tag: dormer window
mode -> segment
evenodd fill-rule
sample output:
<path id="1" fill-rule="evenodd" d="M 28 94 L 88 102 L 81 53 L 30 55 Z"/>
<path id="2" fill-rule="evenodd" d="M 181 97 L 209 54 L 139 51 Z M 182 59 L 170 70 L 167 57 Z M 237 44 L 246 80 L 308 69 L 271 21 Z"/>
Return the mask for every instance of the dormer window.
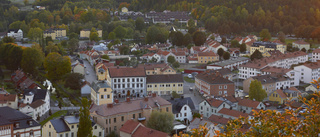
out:
<path id="1" fill-rule="evenodd" d="M 19 123 L 15 123 L 15 127 L 18 128 L 19 128 Z"/>

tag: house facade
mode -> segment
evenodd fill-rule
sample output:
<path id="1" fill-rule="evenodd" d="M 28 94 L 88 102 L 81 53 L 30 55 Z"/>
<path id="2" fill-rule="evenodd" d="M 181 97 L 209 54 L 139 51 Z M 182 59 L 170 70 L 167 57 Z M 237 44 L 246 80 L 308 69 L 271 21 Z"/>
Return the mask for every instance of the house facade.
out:
<path id="1" fill-rule="evenodd" d="M 114 96 L 119 97 L 131 97 L 129 96 L 141 97 L 146 94 L 146 88 L 147 90 L 146 81 L 146 73 L 144 68 L 138 67 L 135 68 L 131 67 L 110 67 L 108 70 L 107 81 L 113 90 Z"/>
<path id="2" fill-rule="evenodd" d="M 53 119 L 49 121 L 42 126 L 42 136 L 45 137 L 77 137 L 77 130 L 78 132 L 80 118 L 78 114 L 75 116 L 63 116 L 59 118 Z M 93 122 L 92 125 L 92 135 L 98 137 L 105 137 L 104 130 L 105 129 L 101 126 Z"/>
<path id="3" fill-rule="evenodd" d="M 312 62 L 316 62 L 316 61 L 320 60 L 320 49 L 315 49 L 312 53 Z"/>
<path id="4" fill-rule="evenodd" d="M 94 81 L 91 85 L 91 100 L 97 105 L 105 104 L 109 104 L 114 102 L 113 98 L 114 98 L 111 87 L 110 87 L 106 81 Z"/>
<path id="5" fill-rule="evenodd" d="M 9 107 L 14 109 L 18 109 L 18 96 L 15 94 L 0 94 L 0 107 L 8 106 Z"/>
<path id="6" fill-rule="evenodd" d="M 59 28 L 56 28 L 52 29 L 48 29 L 43 32 L 43 36 L 44 38 L 49 37 L 53 38 L 52 39 L 52 40 L 56 40 L 57 38 L 66 37 L 66 29 Z"/>
<path id="7" fill-rule="evenodd" d="M 125 102 L 119 102 L 115 104 L 111 104 L 93 105 L 90 110 L 90 114 L 94 121 L 95 122 L 102 126 L 105 130 L 105 136 L 113 131 L 117 133 L 118 135 L 120 132 L 120 128 L 124 125 L 126 121 L 131 120 L 142 122 L 144 124 L 146 124 L 149 119 L 150 116 L 153 111 L 167 112 L 172 113 L 172 107 L 171 103 L 160 97 L 154 94 L 150 97 L 148 97 L 137 99 L 133 99 L 127 98 Z"/>
<path id="8" fill-rule="evenodd" d="M 84 29 L 80 31 L 80 38 L 89 38 L 90 37 L 90 33 L 91 29 Z M 102 30 L 98 29 L 96 29 L 97 32 L 99 37 L 101 38 L 102 36 Z"/>
<path id="9" fill-rule="evenodd" d="M 234 58 L 227 60 L 223 61 L 214 63 L 212 64 L 207 65 L 207 69 L 211 69 L 215 70 L 220 69 L 230 69 L 232 71 L 236 69 L 238 69 L 239 66 L 248 62 L 250 59 L 246 57 L 236 57 L 238 58 Z"/>
<path id="10" fill-rule="evenodd" d="M 172 105 L 172 112 L 174 115 L 176 120 L 184 121 L 185 124 L 188 124 L 191 120 L 192 122 L 193 116 L 193 112 L 195 109 L 194 103 L 190 97 L 184 98 L 182 95 L 181 98 L 172 98 L 169 100 L 168 100 Z"/>
<path id="11" fill-rule="evenodd" d="M 281 44 L 281 43 L 265 42 L 255 42 L 251 45 L 250 50 L 250 55 L 251 55 L 257 50 L 261 52 L 263 55 L 266 52 L 271 51 L 278 50 L 282 53 L 285 53 L 286 51 L 286 45 Z"/>
<path id="12" fill-rule="evenodd" d="M 21 41 L 23 38 L 23 31 L 20 29 L 9 29 L 7 33 L 7 36 L 10 37 L 11 37 L 19 41 Z"/>
<path id="13" fill-rule="evenodd" d="M 155 75 L 170 74 L 176 74 L 176 70 L 168 64 L 164 63 L 148 63 L 146 64 L 138 64 L 138 67 L 143 67 L 145 69 L 146 73 L 146 75 Z"/>
<path id="14" fill-rule="evenodd" d="M 171 95 L 174 91 L 178 94 L 183 94 L 183 84 L 184 82 L 182 74 L 169 74 L 165 75 L 148 75 L 146 81 L 147 79 L 147 94 L 150 95 L 153 93 L 155 93 L 158 95 Z"/>
<path id="15" fill-rule="evenodd" d="M 219 56 L 213 52 L 199 52 L 197 53 L 198 63 L 201 64 L 205 64 L 209 62 L 214 62 L 219 61 Z"/>
<path id="16" fill-rule="evenodd" d="M 305 64 L 294 67 L 294 71 L 295 70 L 300 72 L 300 80 L 305 83 L 309 83 L 313 81 L 311 80 L 318 80 L 320 77 L 320 61 L 316 61 L 318 62 L 307 63 L 303 63 Z"/>
<path id="17" fill-rule="evenodd" d="M 302 48 L 306 49 L 307 52 L 310 48 L 310 44 L 306 42 L 303 40 L 300 40 L 292 42 L 292 46 L 298 48 L 300 49 L 298 50 L 304 49 Z"/>

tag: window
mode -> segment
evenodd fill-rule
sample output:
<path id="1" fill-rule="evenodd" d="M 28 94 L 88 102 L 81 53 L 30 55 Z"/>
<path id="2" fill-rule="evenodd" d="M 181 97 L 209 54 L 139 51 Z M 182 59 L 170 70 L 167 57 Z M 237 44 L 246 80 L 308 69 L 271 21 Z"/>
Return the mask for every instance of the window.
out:
<path id="1" fill-rule="evenodd" d="M 166 107 L 166 112 L 168 112 L 168 107 Z"/>
<path id="2" fill-rule="evenodd" d="M 135 86 L 133 83 L 132 85 L 133 89 Z"/>
<path id="3" fill-rule="evenodd" d="M 224 89 L 227 89 L 227 85 L 226 86 L 225 84 Z"/>
<path id="4" fill-rule="evenodd" d="M 49 125 L 49 128 L 51 128 L 51 125 Z"/>
<path id="5" fill-rule="evenodd" d="M 173 87 L 175 87 L 175 84 L 173 84 Z"/>
<path id="6" fill-rule="evenodd" d="M 130 80 L 131 79 L 127 78 L 127 82 L 130 82 Z"/>
<path id="7" fill-rule="evenodd" d="M 60 137 L 63 137 L 62 133 L 61 135 L 60 133 Z"/>
<path id="8" fill-rule="evenodd" d="M 103 95 L 101 95 L 101 99 L 103 99 Z"/>
<path id="9" fill-rule="evenodd" d="M 103 136 L 102 135 L 101 131 L 100 133 L 99 131 L 99 137 Z"/>
<path id="10" fill-rule="evenodd" d="M 114 82 L 116 82 L 116 79 L 114 79 Z"/>
<path id="11" fill-rule="evenodd" d="M 179 114 L 176 114 L 176 117 L 179 117 Z"/>
<path id="12" fill-rule="evenodd" d="M 116 118 L 114 118 L 114 123 L 116 123 Z"/>
<path id="13" fill-rule="evenodd" d="M 94 129 L 97 129 L 97 126 L 95 126 Z"/>
<path id="14" fill-rule="evenodd" d="M 68 133 L 65 133 L 65 137 L 68 137 Z"/>
<path id="15" fill-rule="evenodd" d="M 116 125 L 115 127 L 114 125 L 114 131 L 118 130 L 117 129 Z"/>
<path id="16" fill-rule="evenodd" d="M 222 86 L 219 86 L 219 89 L 222 89 Z"/>
<path id="17" fill-rule="evenodd" d="M 30 130 L 30 135 L 33 135 L 33 130 Z"/>
<path id="18" fill-rule="evenodd" d="M 122 115 L 121 120 L 124 121 L 124 116 L 123 117 Z"/>
<path id="19" fill-rule="evenodd" d="M 135 80 L 136 79 L 132 78 L 132 82 L 135 82 Z"/>
<path id="20" fill-rule="evenodd" d="M 108 100 L 110 97 L 110 95 L 107 95 Z"/>
<path id="21" fill-rule="evenodd" d="M 142 117 L 140 112 L 139 114 L 139 118 L 141 118 Z"/>
<path id="22" fill-rule="evenodd" d="M 154 86 L 157 87 L 157 85 Z"/>
<path id="23" fill-rule="evenodd" d="M 184 113 L 185 118 L 187 115 L 187 113 Z"/>
<path id="24" fill-rule="evenodd" d="M 133 114 L 133 119 L 135 119 L 135 114 Z"/>
<path id="25" fill-rule="evenodd" d="M 185 105 L 184 110 L 187 110 L 187 107 Z"/>
<path id="26" fill-rule="evenodd" d="M 74 126 L 74 125 L 71 126 L 73 130 Z"/>
<path id="27" fill-rule="evenodd" d="M 49 137 L 51 137 L 51 132 L 49 132 Z"/>
<path id="28" fill-rule="evenodd" d="M 222 91 L 219 91 L 219 95 L 223 94 L 222 93 Z"/>
<path id="29" fill-rule="evenodd" d="M 104 89 L 105 93 L 107 90 L 108 89 Z"/>
<path id="30" fill-rule="evenodd" d="M 227 91 L 224 91 L 224 94 L 227 94 Z"/>
<path id="31" fill-rule="evenodd" d="M 201 105 L 201 110 L 203 110 L 203 107 Z"/>

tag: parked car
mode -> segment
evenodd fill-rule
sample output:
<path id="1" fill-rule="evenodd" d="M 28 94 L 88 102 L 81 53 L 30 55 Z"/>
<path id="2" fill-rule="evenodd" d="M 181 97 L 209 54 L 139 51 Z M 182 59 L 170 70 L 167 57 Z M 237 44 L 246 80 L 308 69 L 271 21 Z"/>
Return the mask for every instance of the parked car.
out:
<path id="1" fill-rule="evenodd" d="M 189 77 L 187 78 L 191 78 L 189 79 L 193 78 L 193 75 L 191 74 L 186 75 Z"/>
<path id="2" fill-rule="evenodd" d="M 193 91 L 193 88 L 191 87 L 188 89 L 191 91 Z"/>
<path id="3" fill-rule="evenodd" d="M 272 105 L 268 102 L 266 102 L 264 103 L 266 107 L 270 107 Z"/>

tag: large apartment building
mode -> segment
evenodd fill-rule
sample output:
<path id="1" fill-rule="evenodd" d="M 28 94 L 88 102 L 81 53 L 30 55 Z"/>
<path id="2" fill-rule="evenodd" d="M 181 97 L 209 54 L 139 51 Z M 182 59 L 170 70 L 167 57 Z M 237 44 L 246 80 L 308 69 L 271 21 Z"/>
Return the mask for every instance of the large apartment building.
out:
<path id="1" fill-rule="evenodd" d="M 54 40 L 58 38 L 65 37 L 66 37 L 66 29 L 58 28 L 53 28 L 55 29 L 50 29 L 46 30 L 43 32 L 43 36 L 44 38 L 49 37 L 51 37 L 53 41 Z"/>
<path id="2" fill-rule="evenodd" d="M 114 98 L 111 87 L 109 86 L 107 82 L 103 81 L 94 81 L 91 85 L 91 99 L 93 102 L 94 103 L 98 105 L 105 104 L 113 103 L 114 102 L 113 98 Z"/>
<path id="3" fill-rule="evenodd" d="M 307 63 L 303 63 L 305 64 L 294 67 L 294 71 L 295 70 L 300 72 L 300 80 L 304 82 L 305 83 L 309 83 L 313 81 L 311 80 L 318 80 L 320 77 L 320 61 L 316 61 L 318 62 Z"/>
<path id="4" fill-rule="evenodd" d="M 195 87 L 200 93 L 205 95 L 206 96 L 215 96 L 213 97 L 222 96 L 231 96 L 235 94 L 235 86 L 233 82 L 229 80 L 228 81 L 229 77 L 223 77 L 223 75 L 218 71 L 220 70 L 209 70 L 195 76 Z"/>
<path id="5" fill-rule="evenodd" d="M 146 81 L 146 73 L 144 68 L 138 67 L 112 67 L 108 68 L 108 73 L 107 80 L 113 91 L 114 96 L 121 97 L 128 97 L 132 96 L 137 97 L 141 97 L 146 94 L 146 88 L 147 90 Z"/>
<path id="6" fill-rule="evenodd" d="M 150 116 L 153 111 L 167 112 L 172 113 L 172 107 L 171 103 L 160 97 L 155 95 L 156 94 L 152 94 L 152 96 L 138 99 L 133 99 L 127 98 L 125 102 L 119 102 L 116 100 L 114 104 L 93 105 L 90 110 L 91 116 L 95 122 L 102 126 L 105 130 L 106 135 L 113 131 L 119 134 L 120 130 L 119 129 L 124 125 L 126 121 L 131 120 L 138 121 L 144 124 L 147 122 Z"/>
<path id="7" fill-rule="evenodd" d="M 320 60 L 320 49 L 315 49 L 312 53 L 312 62 L 316 62 L 316 61 Z"/>
<path id="8" fill-rule="evenodd" d="M 239 66 L 239 72 L 238 74 L 240 79 L 246 79 L 253 76 L 258 76 L 260 73 L 261 75 L 261 69 L 262 69 L 268 66 L 273 67 L 273 66 L 281 68 L 289 68 L 294 64 L 304 63 L 304 62 L 308 61 L 308 54 L 304 52 L 300 51 L 296 51 L 298 52 L 287 53 L 283 55 L 277 55 L 269 57 L 265 57 L 261 59 L 250 61 L 245 64 Z"/>

